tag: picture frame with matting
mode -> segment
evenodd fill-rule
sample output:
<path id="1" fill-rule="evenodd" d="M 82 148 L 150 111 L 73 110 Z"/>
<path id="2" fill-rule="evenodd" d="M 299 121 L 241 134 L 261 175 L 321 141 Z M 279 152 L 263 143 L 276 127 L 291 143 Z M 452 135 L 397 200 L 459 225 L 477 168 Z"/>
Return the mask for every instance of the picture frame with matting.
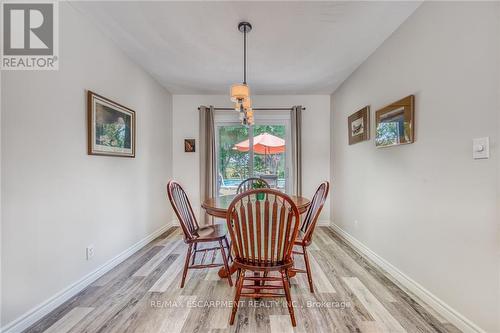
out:
<path id="1" fill-rule="evenodd" d="M 349 146 L 363 141 L 368 141 L 370 138 L 370 106 L 366 106 L 361 109 L 348 117 L 348 132 Z"/>
<path id="2" fill-rule="evenodd" d="M 415 95 L 409 95 L 375 112 L 375 144 L 377 148 L 410 144 L 415 141 Z"/>
<path id="3" fill-rule="evenodd" d="M 134 158 L 136 151 L 136 118 L 135 111 L 91 91 L 87 91 L 87 127 L 88 131 L 87 135 L 88 145 L 88 155 L 98 155 L 124 157 L 129 157 Z"/>

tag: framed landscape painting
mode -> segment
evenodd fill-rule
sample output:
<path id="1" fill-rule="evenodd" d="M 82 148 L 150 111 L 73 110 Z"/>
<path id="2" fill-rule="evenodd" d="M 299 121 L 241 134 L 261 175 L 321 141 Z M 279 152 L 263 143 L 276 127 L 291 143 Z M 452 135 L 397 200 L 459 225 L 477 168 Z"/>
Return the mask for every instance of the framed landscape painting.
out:
<path id="1" fill-rule="evenodd" d="M 376 134 L 375 141 L 376 147 L 386 147 L 414 143 L 414 95 L 410 95 L 387 106 L 377 111 L 375 116 L 376 124 Z"/>
<path id="2" fill-rule="evenodd" d="M 369 121 L 370 123 L 370 108 L 371 107 L 367 106 L 348 117 L 348 125 L 349 141 L 349 145 L 351 145 L 362 141 L 369 140 L 370 130 Z"/>
<path id="3" fill-rule="evenodd" d="M 135 111 L 121 105 L 97 94 L 89 90 L 87 93 L 88 141 L 88 155 L 100 155 L 124 157 L 135 157 L 135 139 L 136 135 L 135 130 L 136 124 Z"/>

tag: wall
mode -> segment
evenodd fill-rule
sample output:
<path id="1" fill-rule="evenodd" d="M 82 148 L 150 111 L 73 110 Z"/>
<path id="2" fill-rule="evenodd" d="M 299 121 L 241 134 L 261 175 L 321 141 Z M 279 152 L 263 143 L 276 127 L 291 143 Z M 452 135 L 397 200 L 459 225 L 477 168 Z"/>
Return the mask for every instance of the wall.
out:
<path id="1" fill-rule="evenodd" d="M 2 327 L 102 265 L 132 245 L 164 226 L 171 221 L 171 213 L 165 195 L 165 186 L 171 175 L 171 95 L 147 74 L 130 60 L 68 4 L 60 3 L 60 71 L 19 71 L 2 73 L 2 189 L 1 193 L 3 210 L 2 257 Z M 86 155 L 86 89 L 92 90 L 137 111 L 137 155 L 134 159 Z M 88 244 L 95 244 L 95 257 L 88 262 L 85 257 Z"/>
<path id="2" fill-rule="evenodd" d="M 311 197 L 321 181 L 330 179 L 330 99 L 329 95 L 285 95 L 281 96 L 269 95 L 252 96 L 254 107 L 287 107 L 295 105 L 303 105 L 306 109 L 303 115 L 303 195 Z M 217 107 L 232 107 L 228 95 L 173 95 L 173 121 L 175 125 L 173 129 L 173 175 L 185 188 L 192 200 L 193 208 L 198 214 L 200 207 L 199 178 L 199 153 L 184 153 L 184 138 L 194 138 L 198 141 L 198 112 L 197 108 L 201 105 L 213 105 Z M 322 223 L 329 223 L 330 217 L 329 201 L 325 206 L 321 217 Z"/>
<path id="3" fill-rule="evenodd" d="M 446 3 L 425 3 L 348 78 L 332 97 L 333 152 L 332 165 L 333 182 L 332 211 L 334 223 L 456 310 L 488 332 L 500 332 L 499 322 L 498 206 L 498 144 L 499 82 L 499 3 Z M 409 94 L 416 94 L 416 142 L 410 145 L 380 149 L 374 147 L 374 111 Z M 366 105 L 372 105 L 372 140 L 351 146 L 347 142 L 347 116 Z M 472 160 L 472 138 L 490 136 L 491 158 L 487 160 Z"/>
<path id="4" fill-rule="evenodd" d="M 2 116 L 3 110 L 2 112 L 3 105 L 2 100 L 3 100 L 1 92 L 0 95 L 0 241 L 3 236 L 3 230 L 2 207 L 2 190 L 1 192 L 2 184 L 2 165 L 1 161 L 2 151 Z M 2 288 L 1 288 L 3 281 L 2 266 L 3 268 L 2 247 L 0 243 L 0 331 L 3 323 L 2 318 L 3 308 L 4 308 L 2 300 L 3 294 Z M 0 71 L 0 93 L 2 90 L 2 71 Z"/>

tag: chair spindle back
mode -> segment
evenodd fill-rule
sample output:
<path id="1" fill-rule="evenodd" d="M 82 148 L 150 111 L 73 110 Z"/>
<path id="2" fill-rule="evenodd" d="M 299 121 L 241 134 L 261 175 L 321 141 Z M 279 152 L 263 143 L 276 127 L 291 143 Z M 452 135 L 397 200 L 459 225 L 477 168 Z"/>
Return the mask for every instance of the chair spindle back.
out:
<path id="1" fill-rule="evenodd" d="M 186 241 L 192 240 L 198 236 L 197 234 L 199 227 L 198 223 L 195 216 L 191 205 L 188 197 L 181 185 L 172 179 L 167 186 L 167 191 L 169 199 L 176 215 L 179 220 L 182 229 L 185 237 Z"/>
<path id="2" fill-rule="evenodd" d="M 258 184 L 260 189 L 261 188 L 270 188 L 269 184 L 264 180 L 260 178 L 252 177 L 246 179 L 240 183 L 237 189 L 237 194 L 239 194 L 253 189 L 254 184 Z"/>
<path id="3" fill-rule="evenodd" d="M 303 240 L 306 242 L 310 242 L 312 237 L 313 232 L 320 214 L 329 192 L 329 182 L 324 180 L 319 186 L 315 193 L 310 205 L 301 225 L 300 230 L 304 233 Z"/>
<path id="4" fill-rule="evenodd" d="M 296 205 L 287 195 L 276 190 L 266 189 L 256 189 L 241 193 L 235 197 L 228 209 L 227 220 L 228 229 L 232 240 L 235 253 L 235 261 L 252 266 L 279 266 L 290 262 L 293 244 L 297 236 L 300 222 L 300 215 Z M 264 199 L 258 200 L 258 194 L 264 195 Z"/>

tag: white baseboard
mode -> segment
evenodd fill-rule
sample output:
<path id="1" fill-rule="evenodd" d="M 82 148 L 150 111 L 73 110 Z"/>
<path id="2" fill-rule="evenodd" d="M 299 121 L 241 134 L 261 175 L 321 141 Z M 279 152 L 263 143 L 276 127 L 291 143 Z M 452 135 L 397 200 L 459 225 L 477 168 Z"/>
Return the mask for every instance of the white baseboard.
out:
<path id="1" fill-rule="evenodd" d="M 337 225 L 332 222 L 331 226 L 339 235 L 361 253 L 370 259 L 384 270 L 396 281 L 413 293 L 417 297 L 416 302 L 420 300 L 424 302 L 449 322 L 461 330 L 466 333 L 487 333 L 485 331 L 447 304 L 397 268 L 374 252 L 361 242 L 352 236 Z"/>
<path id="2" fill-rule="evenodd" d="M 21 332 L 29 327 L 69 299 L 81 291 L 89 285 L 109 271 L 156 238 L 166 231 L 173 224 L 168 224 L 163 226 L 149 235 L 125 250 L 90 273 L 32 309 L 13 321 L 1 328 L 0 332 L 9 333 L 17 333 Z"/>

